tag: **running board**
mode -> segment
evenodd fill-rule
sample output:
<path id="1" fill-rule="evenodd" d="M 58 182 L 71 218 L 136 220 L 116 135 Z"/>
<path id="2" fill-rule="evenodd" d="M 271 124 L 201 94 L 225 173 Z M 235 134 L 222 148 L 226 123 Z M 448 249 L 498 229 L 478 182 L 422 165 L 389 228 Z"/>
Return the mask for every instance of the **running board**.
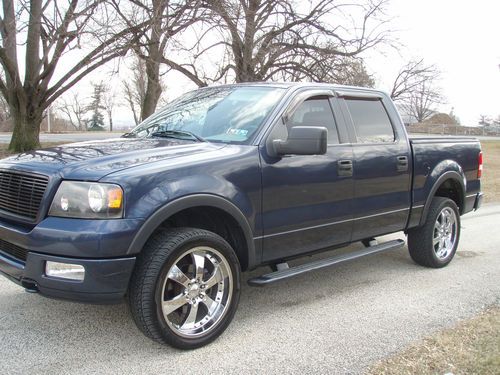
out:
<path id="1" fill-rule="evenodd" d="M 401 239 L 390 241 L 349 253 L 315 261 L 297 266 L 280 270 L 253 278 L 248 280 L 248 285 L 253 286 L 263 286 L 285 279 L 299 275 L 307 272 L 316 270 L 359 258 L 364 256 L 378 253 L 403 247 L 405 245 L 405 241 Z"/>

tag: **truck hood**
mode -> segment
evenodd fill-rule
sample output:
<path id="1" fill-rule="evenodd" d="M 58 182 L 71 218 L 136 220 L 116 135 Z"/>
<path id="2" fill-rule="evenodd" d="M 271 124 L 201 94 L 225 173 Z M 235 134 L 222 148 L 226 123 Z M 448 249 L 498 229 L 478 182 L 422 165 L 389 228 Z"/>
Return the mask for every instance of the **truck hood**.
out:
<path id="1" fill-rule="evenodd" d="M 52 176 L 58 176 L 65 179 L 73 179 L 95 181 L 111 173 L 132 167 L 177 157 L 197 154 L 216 150 L 225 146 L 224 144 L 168 139 L 136 139 L 119 138 L 105 140 L 73 143 L 24 153 L 7 158 L 0 161 L 0 169 L 14 169 L 23 171 L 40 173 Z"/>

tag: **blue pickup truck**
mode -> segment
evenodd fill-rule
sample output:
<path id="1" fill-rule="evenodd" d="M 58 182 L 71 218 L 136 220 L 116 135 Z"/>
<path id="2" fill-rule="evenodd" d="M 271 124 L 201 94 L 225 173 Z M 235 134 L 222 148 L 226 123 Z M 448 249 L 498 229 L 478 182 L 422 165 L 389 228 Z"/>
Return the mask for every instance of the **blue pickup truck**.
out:
<path id="1" fill-rule="evenodd" d="M 460 216 L 480 207 L 482 196 L 480 182 L 482 163 L 480 143 L 474 138 L 408 137 L 398 112 L 388 96 L 377 90 L 321 84 L 255 83 L 204 88 L 182 95 L 121 138 L 71 144 L 19 154 L 0 161 L 0 273 L 30 291 L 51 297 L 95 303 L 112 303 L 127 298 L 135 322 L 144 334 L 157 341 L 185 349 L 200 347 L 217 338 L 231 322 L 238 304 L 242 272 L 268 264 L 272 270 L 247 282 L 258 287 L 367 255 L 403 247 L 405 240 L 377 241 L 378 236 L 401 231 L 406 235 L 410 254 L 416 264 L 437 268 L 446 266 L 454 257 L 460 238 Z M 343 247 L 359 240 L 365 245 L 362 249 L 288 267 L 288 260 L 321 251 Z"/>

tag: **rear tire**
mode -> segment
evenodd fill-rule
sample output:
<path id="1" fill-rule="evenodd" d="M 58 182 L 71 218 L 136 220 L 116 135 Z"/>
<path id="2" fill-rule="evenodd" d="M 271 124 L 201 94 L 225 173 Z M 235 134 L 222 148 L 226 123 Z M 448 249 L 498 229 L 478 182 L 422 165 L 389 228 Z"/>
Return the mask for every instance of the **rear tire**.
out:
<path id="1" fill-rule="evenodd" d="M 135 323 L 145 335 L 158 342 L 167 344 L 180 349 L 194 349 L 205 345 L 216 339 L 230 324 L 238 305 L 240 292 L 240 265 L 232 248 L 225 240 L 216 234 L 205 230 L 189 228 L 177 228 L 156 232 L 147 242 L 138 258 L 129 289 L 129 305 Z"/>
<path id="2" fill-rule="evenodd" d="M 427 267 L 436 268 L 440 268 L 449 264 L 453 258 L 458 247 L 460 236 L 460 216 L 458 208 L 454 201 L 450 199 L 442 197 L 434 197 L 431 203 L 428 213 L 426 221 L 423 226 L 409 230 L 408 233 L 408 247 L 411 258 L 418 264 Z"/>

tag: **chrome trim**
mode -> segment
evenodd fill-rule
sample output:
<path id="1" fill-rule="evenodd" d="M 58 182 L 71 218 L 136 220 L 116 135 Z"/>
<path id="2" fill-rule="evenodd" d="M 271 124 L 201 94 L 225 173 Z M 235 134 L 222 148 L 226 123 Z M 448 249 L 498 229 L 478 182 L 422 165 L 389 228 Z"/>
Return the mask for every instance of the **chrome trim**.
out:
<path id="1" fill-rule="evenodd" d="M 364 99 L 370 99 L 375 100 L 384 98 L 383 94 L 379 92 L 357 91 L 344 90 L 334 89 L 334 91 L 337 97 L 345 98 L 345 97 L 349 98 Z"/>
<path id="2" fill-rule="evenodd" d="M 448 257 L 452 256 L 458 236 L 457 219 L 455 212 L 450 207 L 446 207 L 441 210 L 436 219 L 433 232 L 433 249 L 438 259 L 442 261 L 447 259 Z"/>
<path id="3" fill-rule="evenodd" d="M 368 218 L 380 216 L 398 212 L 411 210 L 409 208 L 402 209 L 394 210 L 382 213 L 370 215 L 349 219 L 339 221 L 331 223 L 327 223 L 309 227 L 296 229 L 288 231 L 277 233 L 262 236 L 254 237 L 254 240 L 271 237 L 294 233 L 302 231 L 331 226 L 357 220 L 363 220 Z"/>
<path id="4" fill-rule="evenodd" d="M 181 337 L 190 338 L 204 336 L 219 324 L 226 314 L 233 295 L 233 278 L 229 262 L 220 252 L 209 246 L 198 246 L 189 249 L 176 259 L 164 279 L 160 297 L 161 310 L 165 321 L 172 331 Z"/>

